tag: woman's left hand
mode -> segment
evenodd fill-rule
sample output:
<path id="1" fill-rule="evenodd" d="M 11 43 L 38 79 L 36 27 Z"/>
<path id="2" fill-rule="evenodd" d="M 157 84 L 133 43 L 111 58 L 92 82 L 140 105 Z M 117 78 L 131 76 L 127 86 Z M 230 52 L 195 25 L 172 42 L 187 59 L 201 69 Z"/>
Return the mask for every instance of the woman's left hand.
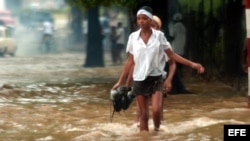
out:
<path id="1" fill-rule="evenodd" d="M 163 94 L 165 94 L 169 93 L 172 88 L 172 84 L 171 81 L 165 80 L 163 88 Z"/>
<path id="2" fill-rule="evenodd" d="M 204 68 L 201 64 L 197 63 L 193 63 L 192 66 L 192 68 L 197 70 L 198 73 L 204 73 L 205 69 Z"/>

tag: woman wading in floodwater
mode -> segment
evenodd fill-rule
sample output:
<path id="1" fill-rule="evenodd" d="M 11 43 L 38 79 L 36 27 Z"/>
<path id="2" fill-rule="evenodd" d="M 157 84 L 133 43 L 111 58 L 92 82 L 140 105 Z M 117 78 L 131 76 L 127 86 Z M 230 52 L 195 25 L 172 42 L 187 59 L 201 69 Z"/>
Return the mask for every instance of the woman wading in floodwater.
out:
<path id="1" fill-rule="evenodd" d="M 128 57 L 125 63 L 124 68 L 117 83 L 113 87 L 112 89 L 115 89 L 124 84 L 130 72 L 131 68 L 133 68 L 133 92 L 135 93 L 140 113 L 140 131 L 148 131 L 149 107 L 148 103 L 151 96 L 152 98 L 152 115 L 154 123 L 154 130 L 157 131 L 159 130 L 161 121 L 162 99 L 163 98 L 162 93 L 167 90 L 167 82 L 163 81 L 164 69 L 165 64 L 167 59 L 165 58 L 167 57 L 175 61 L 191 67 L 191 68 L 196 69 L 199 73 L 203 73 L 204 69 L 202 65 L 198 63 L 193 62 L 182 57 L 178 55 L 173 52 L 170 43 L 166 39 L 164 35 L 161 31 L 151 28 L 151 24 L 153 16 L 152 8 L 145 6 L 138 10 L 137 15 L 137 23 L 140 29 L 130 34 L 128 41 L 126 50 L 128 53 Z"/>

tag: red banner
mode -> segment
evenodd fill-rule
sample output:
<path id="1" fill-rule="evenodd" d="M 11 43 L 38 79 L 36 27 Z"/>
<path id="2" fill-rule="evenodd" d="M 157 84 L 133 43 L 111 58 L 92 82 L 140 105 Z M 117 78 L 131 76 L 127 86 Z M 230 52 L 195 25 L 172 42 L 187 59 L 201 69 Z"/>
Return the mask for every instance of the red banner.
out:
<path id="1" fill-rule="evenodd" d="M 250 0 L 245 0 L 245 7 L 246 9 L 250 9 Z"/>
<path id="2" fill-rule="evenodd" d="M 250 66 L 250 38 L 247 38 L 247 43 L 246 41 L 247 45 L 247 62 L 249 68 Z"/>

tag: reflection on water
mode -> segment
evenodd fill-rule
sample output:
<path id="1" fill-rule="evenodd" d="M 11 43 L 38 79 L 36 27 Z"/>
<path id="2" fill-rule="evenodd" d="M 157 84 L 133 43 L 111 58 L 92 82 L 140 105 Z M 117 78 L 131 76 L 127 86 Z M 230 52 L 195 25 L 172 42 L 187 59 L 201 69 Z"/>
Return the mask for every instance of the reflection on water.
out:
<path id="1" fill-rule="evenodd" d="M 133 102 L 129 109 L 125 112 L 115 113 L 112 124 L 110 121 L 111 107 L 109 97 L 109 90 L 120 73 L 121 67 L 117 66 L 109 66 L 105 68 L 95 68 L 89 69 L 78 66 L 81 55 L 59 55 L 47 63 L 42 63 L 44 60 L 38 57 L 35 64 L 40 70 L 38 71 L 26 68 L 25 60 L 21 66 L 18 60 L 8 58 L 3 59 L 1 63 L 6 64 L 9 59 L 14 61 L 5 66 L 5 70 L 0 72 L 3 84 L 0 89 L 0 140 L 15 141 L 19 140 L 26 141 L 92 141 L 96 140 L 101 141 L 113 140 L 134 141 L 154 140 L 161 141 L 223 141 L 223 124 L 246 124 L 250 123 L 250 113 L 246 103 L 246 97 L 244 92 L 237 92 L 228 87 L 216 82 L 213 84 L 196 80 L 192 80 L 188 81 L 188 88 L 197 93 L 194 94 L 170 95 L 165 99 L 164 112 L 164 119 L 160 132 L 154 132 L 152 119 L 149 120 L 149 127 L 150 131 L 139 133 L 138 125 L 135 121 L 135 102 Z M 19 72 L 11 70 L 18 67 Z M 64 64 L 59 60 L 65 60 Z M 31 75 L 24 75 L 28 72 Z M 26 61 L 27 64 L 31 62 Z"/>

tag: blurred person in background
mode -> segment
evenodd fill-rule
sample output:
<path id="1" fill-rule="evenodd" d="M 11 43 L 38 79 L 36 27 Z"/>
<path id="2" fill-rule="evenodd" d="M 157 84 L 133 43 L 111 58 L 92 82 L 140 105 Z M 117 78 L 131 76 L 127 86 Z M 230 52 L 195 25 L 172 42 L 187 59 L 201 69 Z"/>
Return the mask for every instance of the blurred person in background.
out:
<path id="1" fill-rule="evenodd" d="M 43 32 L 42 41 L 42 45 L 45 45 L 45 52 L 48 52 L 46 53 L 50 52 L 51 48 L 51 45 L 54 31 L 54 27 L 52 19 L 45 19 L 42 24 L 43 26 L 42 30 Z"/>
<path id="2" fill-rule="evenodd" d="M 125 42 L 126 44 L 125 37 L 125 32 L 124 28 L 122 24 L 122 22 L 118 22 L 116 31 L 117 37 L 116 45 L 117 51 L 117 64 L 122 64 L 123 59 L 122 58 L 122 53 L 121 55 L 123 48 L 124 50 Z"/>
<path id="3" fill-rule="evenodd" d="M 170 28 L 170 35 L 173 39 L 171 43 L 173 49 L 175 53 L 183 57 L 186 57 L 184 56 L 186 41 L 186 28 L 182 22 L 182 14 L 178 13 L 175 13 L 173 17 L 173 24 Z M 193 93 L 187 90 L 186 89 L 184 85 L 181 77 L 183 77 L 183 71 L 182 73 L 183 64 L 181 64 L 177 62 L 176 65 L 176 70 L 173 79 L 172 84 L 172 88 L 170 92 L 168 93 L 174 94 L 191 93 Z M 166 65 L 165 70 L 168 71 L 168 65 Z"/>
<path id="4" fill-rule="evenodd" d="M 110 36 L 111 48 L 110 52 L 111 50 L 111 57 L 113 65 L 116 65 L 117 63 L 117 51 L 118 53 L 117 44 L 117 39 L 116 26 L 113 25 L 109 28 L 111 29 L 110 32 Z"/>

